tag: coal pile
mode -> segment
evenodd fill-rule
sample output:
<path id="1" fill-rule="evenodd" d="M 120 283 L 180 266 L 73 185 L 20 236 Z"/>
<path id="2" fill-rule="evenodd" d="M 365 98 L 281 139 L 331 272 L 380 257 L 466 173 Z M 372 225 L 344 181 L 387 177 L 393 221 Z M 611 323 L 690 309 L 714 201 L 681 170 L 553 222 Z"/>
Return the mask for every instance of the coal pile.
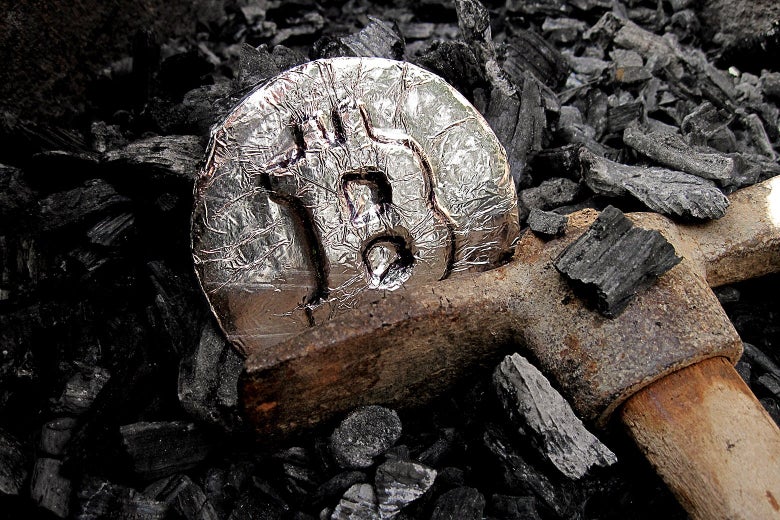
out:
<path id="1" fill-rule="evenodd" d="M 65 118 L 51 119 L 4 104 L 0 120 L 0 428 L 0 518 L 371 519 L 452 519 L 687 518 L 684 512 L 638 452 L 618 431 L 598 431 L 579 422 L 563 399 L 526 360 L 512 355 L 493 371 L 480 372 L 423 410 L 392 410 L 379 406 L 361 407 L 339 421 L 278 444 L 258 443 L 241 417 L 237 384 L 243 361 L 215 325 L 194 276 L 189 239 L 193 187 L 206 147 L 210 127 L 255 86 L 294 65 L 325 56 L 374 56 L 407 60 L 444 77 L 481 111 L 506 148 L 521 207 L 521 223 L 545 238 L 563 233 L 562 216 L 583 208 L 655 211 L 682 221 L 706 221 L 727 212 L 726 194 L 780 173 L 780 69 L 775 59 L 754 64 L 777 38 L 777 26 L 722 48 L 712 42 L 704 15 L 687 0 L 532 0 L 480 3 L 475 0 L 295 2 L 212 2 L 207 20 L 193 18 L 191 32 L 168 39 L 145 27 L 134 34 L 132 47 L 92 77 Z M 715 291 L 747 345 L 738 369 L 775 421 L 780 421 L 780 331 L 777 324 L 780 277 L 772 276 Z M 533 413 L 542 407 L 570 426 L 560 437 Z M 539 392 L 520 392 L 527 381 L 538 381 Z M 752 56 L 750 69 L 740 69 L 743 56 Z"/>

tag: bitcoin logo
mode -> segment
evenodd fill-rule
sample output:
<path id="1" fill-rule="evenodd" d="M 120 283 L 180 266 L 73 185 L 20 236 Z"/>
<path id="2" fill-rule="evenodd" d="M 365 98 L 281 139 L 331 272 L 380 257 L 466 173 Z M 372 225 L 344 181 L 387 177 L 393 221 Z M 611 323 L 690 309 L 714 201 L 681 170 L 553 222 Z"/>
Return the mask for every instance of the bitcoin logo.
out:
<path id="1" fill-rule="evenodd" d="M 337 58 L 309 63 L 284 73 L 252 93 L 214 130 L 207 160 L 198 182 L 193 227 L 193 253 L 198 275 L 218 319 L 232 341 L 246 351 L 266 350 L 301 330 L 347 310 L 367 291 L 395 290 L 405 285 L 432 282 L 463 271 L 484 269 L 508 259 L 517 235 L 516 204 L 504 152 L 480 115 L 441 79 L 412 65 L 375 58 Z"/>

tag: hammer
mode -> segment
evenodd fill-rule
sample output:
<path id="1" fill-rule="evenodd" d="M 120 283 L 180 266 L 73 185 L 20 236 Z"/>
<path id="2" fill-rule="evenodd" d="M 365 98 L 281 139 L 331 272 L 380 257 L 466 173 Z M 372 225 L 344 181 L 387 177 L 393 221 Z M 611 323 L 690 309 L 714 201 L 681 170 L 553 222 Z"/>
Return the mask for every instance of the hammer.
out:
<path id="1" fill-rule="evenodd" d="M 780 179 L 772 179 L 732 194 L 726 217 L 709 223 L 681 225 L 657 214 L 634 213 L 627 216 L 639 227 L 659 230 L 684 259 L 636 297 L 616 319 L 605 318 L 585 305 L 553 267 L 552 261 L 594 221 L 598 213 L 588 209 L 569 216 L 567 235 L 546 242 L 527 232 L 519 239 L 513 261 L 493 270 L 386 293 L 368 294 L 356 309 L 264 351 L 250 353 L 241 385 L 246 413 L 261 436 L 277 436 L 310 427 L 360 405 L 379 402 L 398 407 L 424 403 L 469 373 L 519 349 L 534 361 L 568 399 L 579 417 L 603 427 L 614 418 L 621 422 L 692 518 L 780 518 L 780 431 L 733 368 L 742 353 L 741 340 L 710 288 L 773 272 L 780 267 Z"/>

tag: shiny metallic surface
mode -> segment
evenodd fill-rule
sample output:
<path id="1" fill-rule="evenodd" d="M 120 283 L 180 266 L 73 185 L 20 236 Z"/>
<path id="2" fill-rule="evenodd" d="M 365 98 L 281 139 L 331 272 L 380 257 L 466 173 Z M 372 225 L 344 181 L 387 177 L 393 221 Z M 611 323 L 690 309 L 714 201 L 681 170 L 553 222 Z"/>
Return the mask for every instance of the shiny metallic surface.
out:
<path id="1" fill-rule="evenodd" d="M 462 272 L 490 269 L 510 258 L 518 233 L 516 200 L 503 148 L 478 112 L 442 79 L 411 64 L 376 58 L 336 58 L 311 62 L 283 73 L 249 94 L 213 132 L 207 159 L 197 185 L 192 240 L 196 271 L 219 322 L 232 342 L 247 353 L 264 352 L 300 331 L 346 311 L 372 291 L 384 291 L 444 279 Z"/>

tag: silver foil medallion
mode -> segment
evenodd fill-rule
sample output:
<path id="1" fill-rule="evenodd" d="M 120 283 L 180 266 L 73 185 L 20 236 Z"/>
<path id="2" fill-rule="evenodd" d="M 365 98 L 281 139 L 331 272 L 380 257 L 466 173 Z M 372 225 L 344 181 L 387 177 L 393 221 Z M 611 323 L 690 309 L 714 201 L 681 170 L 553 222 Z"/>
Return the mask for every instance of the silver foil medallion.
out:
<path id="1" fill-rule="evenodd" d="M 369 291 L 393 290 L 405 285 L 432 282 L 464 271 L 489 269 L 509 258 L 518 234 L 516 199 L 504 150 L 480 114 L 462 96 L 439 77 L 413 65 L 379 58 L 336 58 L 310 62 L 283 73 L 251 92 L 212 133 L 207 159 L 197 184 L 192 233 L 192 245 L 197 275 L 219 321 L 231 341 L 246 352 L 263 352 L 300 331 L 350 308 Z"/>

